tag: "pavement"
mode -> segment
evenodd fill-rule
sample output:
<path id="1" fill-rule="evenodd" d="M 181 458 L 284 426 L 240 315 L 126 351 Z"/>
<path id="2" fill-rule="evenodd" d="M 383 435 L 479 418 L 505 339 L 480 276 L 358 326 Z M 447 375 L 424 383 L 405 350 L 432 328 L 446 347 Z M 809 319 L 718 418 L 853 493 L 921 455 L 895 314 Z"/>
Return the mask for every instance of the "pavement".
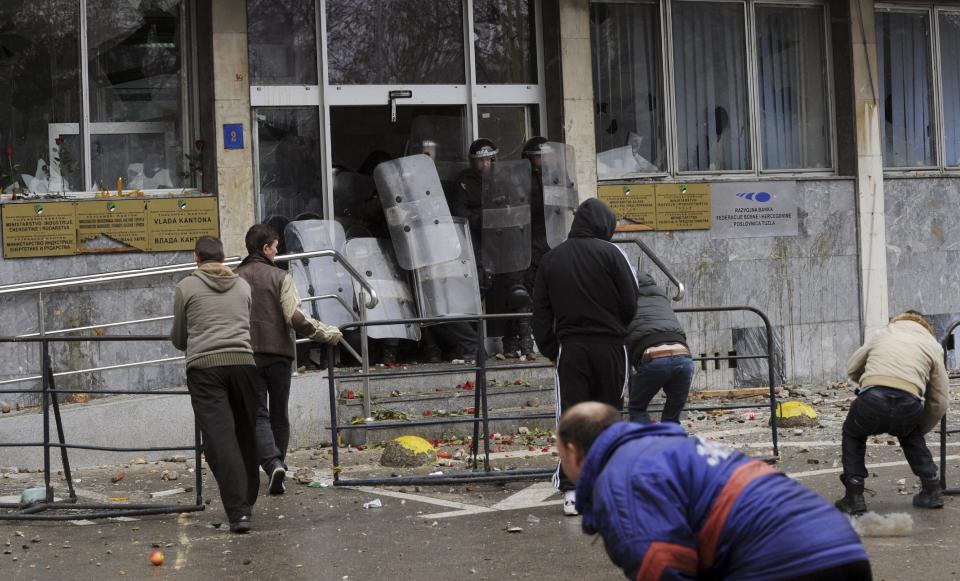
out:
<path id="1" fill-rule="evenodd" d="M 255 508 L 252 534 L 238 537 L 217 526 L 224 520 L 215 485 L 204 464 L 200 468 L 208 504 L 203 512 L 82 522 L 0 522 L 0 570 L 2 579 L 302 579 L 341 580 L 392 579 L 418 580 L 583 579 L 620 579 L 623 575 L 606 558 L 601 540 L 581 534 L 578 517 L 562 517 L 559 498 L 545 481 L 433 486 L 331 487 L 331 448 L 294 451 L 287 460 L 295 469 L 284 496 L 261 496 Z M 867 461 L 872 474 L 866 485 L 877 494 L 866 498 L 870 509 L 882 514 L 905 513 L 913 517 L 913 530 L 904 537 L 865 537 L 876 579 L 950 579 L 957 576 L 960 564 L 951 553 L 960 541 L 960 500 L 949 496 L 944 510 L 915 510 L 909 501 L 917 485 L 894 439 L 882 435 L 870 440 Z M 832 502 L 839 494 L 839 426 L 852 393 L 838 386 L 796 390 L 796 396 L 817 407 L 820 427 L 780 428 L 781 454 L 779 468 Z M 193 502 L 193 459 L 171 458 L 154 463 L 133 459 L 122 465 L 79 469 L 73 474 L 82 502 Z M 766 413 L 737 410 L 721 413 L 689 412 L 684 424 L 690 431 L 758 455 L 768 454 L 772 441 Z M 469 443 L 453 438 L 437 442 L 441 465 L 402 470 L 379 467 L 379 448 L 341 449 L 345 478 L 420 474 L 432 471 L 463 471 L 462 452 Z M 495 469 L 548 468 L 555 464 L 550 433 L 530 432 L 523 434 L 503 434 L 490 440 Z M 0 468 L 0 496 L 18 494 L 22 489 L 42 481 L 42 474 Z M 960 440 L 948 447 L 948 477 L 954 485 L 960 480 Z M 179 488 L 191 490 L 152 501 L 148 493 Z M 164 553 L 165 563 L 158 567 L 148 561 L 154 547 Z M 59 496 L 65 491 L 60 477 L 54 489 Z M 938 436 L 929 436 L 934 451 Z M 363 505 L 378 500 L 380 508 Z"/>

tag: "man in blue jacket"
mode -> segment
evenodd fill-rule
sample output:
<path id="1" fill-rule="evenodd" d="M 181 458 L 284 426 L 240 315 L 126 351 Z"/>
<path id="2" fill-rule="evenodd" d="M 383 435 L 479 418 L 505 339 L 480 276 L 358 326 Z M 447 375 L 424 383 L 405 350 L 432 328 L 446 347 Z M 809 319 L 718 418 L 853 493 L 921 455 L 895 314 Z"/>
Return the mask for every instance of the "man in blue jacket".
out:
<path id="1" fill-rule="evenodd" d="M 642 425 L 621 422 L 618 410 L 597 402 L 586 402 L 570 408 L 560 420 L 557 446 L 566 475 L 577 483 L 577 508 L 583 517 L 582 528 L 586 534 L 601 533 L 609 556 L 631 580 L 675 579 L 782 580 L 805 581 L 839 579 L 858 581 L 872 579 L 868 558 L 860 540 L 844 516 L 811 491 L 762 462 L 715 443 L 688 436 L 680 426 L 670 423 Z"/>

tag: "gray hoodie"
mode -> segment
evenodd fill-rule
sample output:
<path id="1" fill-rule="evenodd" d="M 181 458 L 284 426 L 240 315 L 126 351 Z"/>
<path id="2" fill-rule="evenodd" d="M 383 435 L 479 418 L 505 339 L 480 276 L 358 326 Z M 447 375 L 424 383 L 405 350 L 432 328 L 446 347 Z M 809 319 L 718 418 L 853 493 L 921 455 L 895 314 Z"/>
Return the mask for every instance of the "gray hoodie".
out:
<path id="1" fill-rule="evenodd" d="M 220 262 L 206 262 L 176 285 L 171 340 L 175 348 L 186 352 L 186 365 L 188 370 L 192 368 L 206 368 L 233 365 L 255 365 L 250 335 L 250 317 L 251 293 L 249 285 Z"/>

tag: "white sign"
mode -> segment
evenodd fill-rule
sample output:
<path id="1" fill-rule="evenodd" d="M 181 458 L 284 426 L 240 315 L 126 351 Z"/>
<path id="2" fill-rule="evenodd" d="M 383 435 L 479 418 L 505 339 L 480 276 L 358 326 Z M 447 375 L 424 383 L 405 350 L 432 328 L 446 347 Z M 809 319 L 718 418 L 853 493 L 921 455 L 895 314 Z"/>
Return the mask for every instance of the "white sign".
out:
<path id="1" fill-rule="evenodd" d="M 742 238 L 798 235 L 798 225 L 795 181 L 766 181 L 762 182 L 715 182 L 711 184 L 713 219 L 712 238 Z"/>

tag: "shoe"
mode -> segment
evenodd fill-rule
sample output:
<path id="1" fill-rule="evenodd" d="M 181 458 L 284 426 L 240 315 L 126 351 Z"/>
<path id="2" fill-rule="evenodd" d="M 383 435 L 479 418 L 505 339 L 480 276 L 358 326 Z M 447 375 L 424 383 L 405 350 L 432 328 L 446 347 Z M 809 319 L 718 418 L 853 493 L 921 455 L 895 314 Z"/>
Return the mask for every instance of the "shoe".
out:
<path id="1" fill-rule="evenodd" d="M 238 534 L 247 534 L 250 530 L 250 520 L 248 516 L 243 516 L 234 521 L 230 522 L 229 528 L 231 532 Z"/>
<path id="2" fill-rule="evenodd" d="M 384 347 L 382 350 L 382 363 L 387 364 L 391 364 L 396 363 L 397 359 L 397 351 L 396 347 Z"/>
<path id="3" fill-rule="evenodd" d="M 939 479 L 933 479 L 931 480 L 922 480 L 922 491 L 914 496 L 912 501 L 913 507 L 932 509 L 942 508 L 944 505 L 944 501 Z"/>
<path id="4" fill-rule="evenodd" d="M 283 465 L 278 465 L 271 471 L 269 482 L 269 493 L 272 495 L 280 495 L 284 494 L 285 490 L 284 480 L 286 475 L 286 471 Z"/>
<path id="5" fill-rule="evenodd" d="M 536 361 L 537 359 L 537 355 L 536 353 L 532 351 L 527 351 L 529 352 L 525 353 L 525 357 L 527 361 Z"/>
<path id="6" fill-rule="evenodd" d="M 565 516 L 577 516 L 579 513 L 576 507 L 576 492 L 573 490 L 563 492 L 563 512 Z"/>
<path id="7" fill-rule="evenodd" d="M 853 515 L 859 515 L 865 513 L 867 509 L 863 494 L 864 490 L 864 480 L 860 477 L 841 475 L 841 481 L 844 485 L 846 490 L 845 496 L 839 500 L 835 502 L 835 507 L 842 512 Z"/>

